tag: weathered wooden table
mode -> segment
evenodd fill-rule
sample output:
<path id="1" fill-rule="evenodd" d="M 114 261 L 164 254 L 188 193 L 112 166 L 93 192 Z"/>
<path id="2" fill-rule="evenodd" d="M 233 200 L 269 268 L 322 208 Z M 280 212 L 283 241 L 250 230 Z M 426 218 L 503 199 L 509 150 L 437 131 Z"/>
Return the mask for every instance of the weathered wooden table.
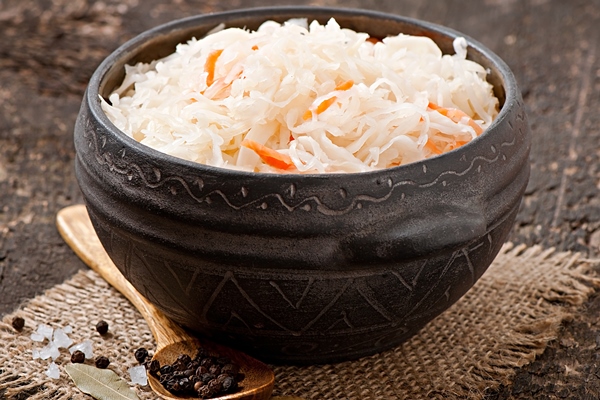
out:
<path id="1" fill-rule="evenodd" d="M 54 226 L 54 217 L 59 208 L 83 201 L 74 177 L 72 134 L 73 126 L 87 80 L 102 58 L 130 37 L 157 24 L 188 15 L 259 5 L 304 4 L 367 8 L 419 18 L 452 27 L 477 39 L 501 56 L 513 70 L 520 84 L 527 107 L 533 134 L 531 180 L 511 240 L 515 242 L 578 251 L 592 257 L 599 256 L 600 249 L 600 0 L 474 0 L 470 1 L 402 0 L 299 0 L 295 1 L 255 0 L 162 1 L 158 0 L 0 0 L 0 315 L 10 312 L 22 302 L 69 277 L 83 265 L 60 238 Z M 519 371 L 512 385 L 490 393 L 488 398 L 549 398 L 594 399 L 600 396 L 600 297 L 594 296 L 573 320 L 565 324 L 559 337 L 537 361 Z"/>

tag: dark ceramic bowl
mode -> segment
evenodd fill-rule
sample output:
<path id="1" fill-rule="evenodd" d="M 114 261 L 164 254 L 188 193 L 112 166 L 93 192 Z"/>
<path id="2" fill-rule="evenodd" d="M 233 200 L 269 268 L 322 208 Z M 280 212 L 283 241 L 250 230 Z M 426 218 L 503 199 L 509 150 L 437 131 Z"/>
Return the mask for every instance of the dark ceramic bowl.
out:
<path id="1" fill-rule="evenodd" d="M 109 255 L 130 282 L 168 316 L 184 326 L 268 361 L 302 363 L 334 362 L 369 355 L 402 343 L 464 295 L 490 265 L 511 229 L 528 179 L 530 136 L 523 105 L 514 77 L 507 66 L 491 51 L 467 36 L 469 57 L 490 70 L 489 78 L 501 103 L 501 113 L 485 133 L 467 145 L 437 157 L 404 166 L 360 174 L 294 175 L 259 174 L 210 167 L 178 159 L 141 145 L 117 129 L 100 108 L 99 95 L 107 97 L 124 77 L 124 65 L 163 57 L 174 51 L 175 44 L 203 35 L 218 24 L 255 29 L 264 21 L 304 17 L 325 22 L 334 16 L 341 26 L 381 37 L 401 33 L 429 36 L 446 52 L 452 53 L 452 41 L 459 33 L 437 25 L 392 15 L 362 10 L 294 7 L 255 9 L 197 16 L 169 23 L 139 35 L 116 50 L 98 67 L 88 86 L 75 129 L 76 173 L 94 226 Z"/>

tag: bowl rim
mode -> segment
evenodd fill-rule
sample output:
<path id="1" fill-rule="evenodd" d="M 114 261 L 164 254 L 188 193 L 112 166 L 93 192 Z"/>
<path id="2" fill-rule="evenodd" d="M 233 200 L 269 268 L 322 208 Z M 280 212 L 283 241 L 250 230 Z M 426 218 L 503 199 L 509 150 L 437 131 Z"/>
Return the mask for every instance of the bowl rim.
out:
<path id="1" fill-rule="evenodd" d="M 515 77 L 506 63 L 496 54 L 480 42 L 463 33 L 451 28 L 431 22 L 401 15 L 359 8 L 326 7 L 316 6 L 287 6 L 277 6 L 242 8 L 207 14 L 199 14 L 173 20 L 156 26 L 140 33 L 125 42 L 104 58 L 92 75 L 85 92 L 83 101 L 87 103 L 90 113 L 104 131 L 109 132 L 121 141 L 142 154 L 147 154 L 153 162 L 165 163 L 182 168 L 220 175 L 234 179 L 247 179 L 266 178 L 287 181 L 292 177 L 299 180 L 341 179 L 372 178 L 383 174 L 398 173 L 415 168 L 422 169 L 426 163 L 445 163 L 447 159 L 474 146 L 492 134 L 502 122 L 506 120 L 521 97 Z M 214 23 L 214 26 L 237 18 L 263 16 L 265 21 L 289 13 L 310 14 L 317 18 L 317 13 L 324 16 L 332 14 L 394 21 L 415 26 L 451 38 L 464 37 L 468 45 L 468 52 L 474 50 L 489 61 L 496 69 L 504 95 L 504 102 L 492 124 L 480 135 L 463 146 L 433 157 L 393 167 L 361 172 L 295 173 L 255 172 L 215 166 L 187 160 L 162 152 L 137 141 L 115 126 L 102 109 L 100 99 L 100 89 L 104 84 L 106 76 L 111 72 L 116 61 L 128 56 L 140 46 L 158 36 L 196 25 Z"/>

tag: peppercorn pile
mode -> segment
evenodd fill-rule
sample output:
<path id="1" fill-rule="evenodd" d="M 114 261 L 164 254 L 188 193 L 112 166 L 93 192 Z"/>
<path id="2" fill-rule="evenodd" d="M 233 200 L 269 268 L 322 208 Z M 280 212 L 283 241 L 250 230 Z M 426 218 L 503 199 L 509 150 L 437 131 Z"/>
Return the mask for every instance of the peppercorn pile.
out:
<path id="1" fill-rule="evenodd" d="M 192 396 L 207 399 L 221 395 L 235 392 L 238 388 L 238 383 L 244 379 L 244 374 L 240 372 L 239 367 L 226 357 L 211 356 L 206 350 L 201 348 L 193 359 L 188 355 L 182 354 L 171 364 L 161 366 L 158 360 L 145 361 L 148 354 L 144 349 L 138 349 L 135 354 L 137 361 L 145 365 L 149 373 L 158 379 L 165 389 L 178 396 Z"/>

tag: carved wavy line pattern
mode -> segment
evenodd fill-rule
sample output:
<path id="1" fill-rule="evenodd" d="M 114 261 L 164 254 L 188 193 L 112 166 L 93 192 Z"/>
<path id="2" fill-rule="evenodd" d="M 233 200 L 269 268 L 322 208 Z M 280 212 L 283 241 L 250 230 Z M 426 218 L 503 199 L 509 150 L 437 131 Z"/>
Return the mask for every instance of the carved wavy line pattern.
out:
<path id="1" fill-rule="evenodd" d="M 327 205 L 317 196 L 310 196 L 295 204 L 290 204 L 281 194 L 275 193 L 267 194 L 257 199 L 235 205 L 228 195 L 219 190 L 213 190 L 201 196 L 195 195 L 189 183 L 184 178 L 177 176 L 161 177 L 160 171 L 155 169 L 155 182 L 148 178 L 141 167 L 135 163 L 125 161 L 125 151 L 119 157 L 124 165 L 119 166 L 111 153 L 102 151 L 106 143 L 103 136 L 103 144 L 99 143 L 98 135 L 93 128 L 89 127 L 84 132 L 90 142 L 90 147 L 94 147 L 94 156 L 99 164 L 108 166 L 109 170 L 126 176 L 130 181 L 135 173 L 147 188 L 156 189 L 176 182 L 183 188 L 185 193 L 198 203 L 208 203 L 212 202 L 211 196 L 219 196 L 231 209 L 238 210 L 250 207 L 260 207 L 264 209 L 268 207 L 268 200 L 274 200 L 290 212 L 298 210 L 310 211 L 313 207 L 320 213 L 326 215 L 343 215 L 362 207 L 364 203 L 381 203 L 390 198 L 396 189 L 406 185 L 415 186 L 419 188 L 428 188 L 441 184 L 445 186 L 447 183 L 443 178 L 450 175 L 459 176 L 464 176 L 476 168 L 480 172 L 481 163 L 493 164 L 501 160 L 506 161 L 506 155 L 498 153 L 492 158 L 481 156 L 474 156 L 467 167 L 461 171 L 453 170 L 443 171 L 427 183 L 418 183 L 413 180 L 405 180 L 390 184 L 389 192 L 380 197 L 376 197 L 364 194 L 356 195 L 348 205 L 342 208 L 333 208 Z M 502 142 L 498 147 L 510 147 L 516 145 L 516 133 L 510 141 Z M 240 190 L 244 199 L 247 195 L 248 189 L 242 186 Z M 201 191 L 203 186 L 201 178 L 198 178 L 197 185 Z M 520 114 L 516 117 L 524 122 L 525 116 Z M 427 174 L 428 169 L 424 163 L 423 168 L 423 174 Z M 290 193 L 295 194 L 295 188 L 291 187 Z M 173 195 L 178 192 L 172 189 Z"/>

